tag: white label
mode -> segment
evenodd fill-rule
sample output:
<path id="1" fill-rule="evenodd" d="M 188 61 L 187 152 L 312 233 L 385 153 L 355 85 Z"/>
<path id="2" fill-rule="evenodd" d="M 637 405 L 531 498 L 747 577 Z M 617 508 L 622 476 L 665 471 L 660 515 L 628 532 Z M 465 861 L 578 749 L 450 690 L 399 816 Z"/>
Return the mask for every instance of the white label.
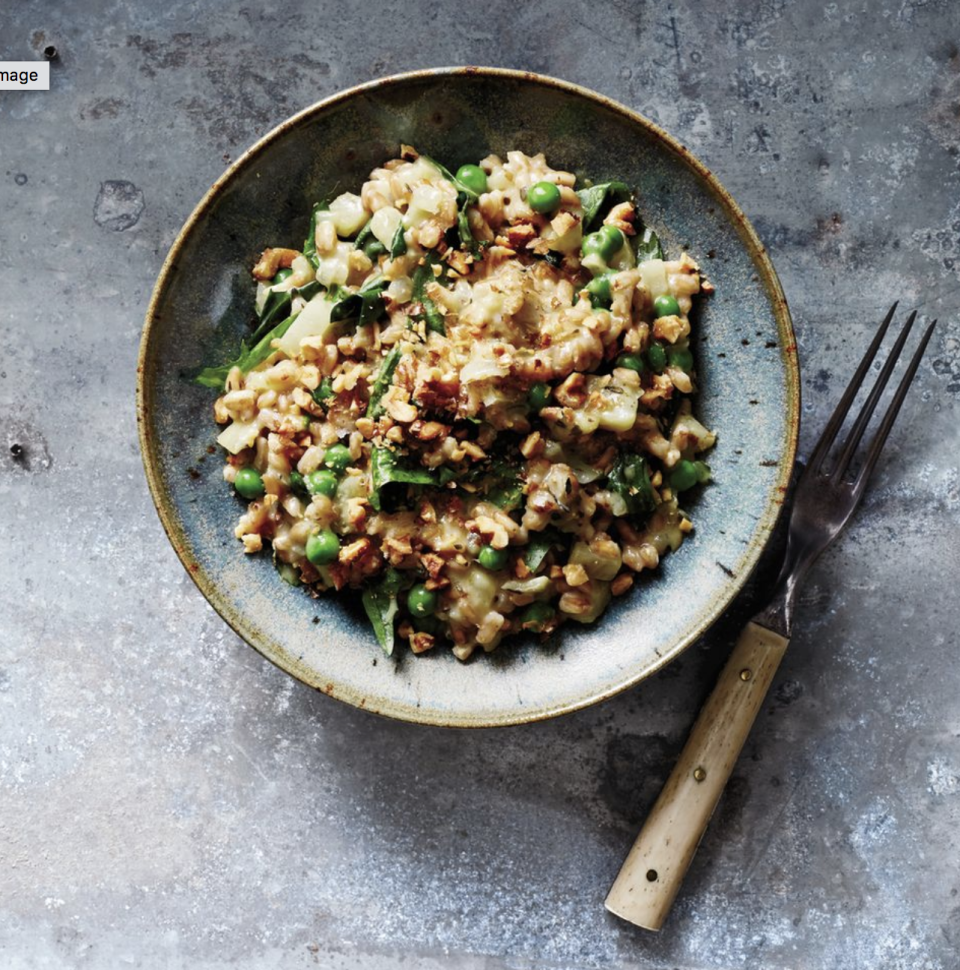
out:
<path id="1" fill-rule="evenodd" d="M 50 84 L 50 63 L 45 61 L 0 61 L 0 90 L 49 90 Z"/>

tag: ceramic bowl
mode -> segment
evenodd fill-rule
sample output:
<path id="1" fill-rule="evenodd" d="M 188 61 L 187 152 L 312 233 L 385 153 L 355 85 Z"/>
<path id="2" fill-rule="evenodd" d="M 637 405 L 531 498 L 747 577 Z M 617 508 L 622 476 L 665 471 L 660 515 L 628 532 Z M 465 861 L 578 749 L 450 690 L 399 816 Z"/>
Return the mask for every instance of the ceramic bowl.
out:
<path id="1" fill-rule="evenodd" d="M 507 70 L 456 68 L 425 71 L 378 80 L 333 96 L 286 120 L 236 161 L 211 188 L 183 227 L 164 263 L 150 304 L 141 346 L 138 415 L 147 478 L 164 527 L 187 570 L 209 602 L 247 643 L 297 679 L 343 701 L 397 719 L 457 727 L 506 725 L 546 718 L 595 703 L 635 684 L 671 660 L 706 631 L 742 587 L 775 526 L 792 467 L 799 424 L 799 377 L 789 312 L 771 263 L 741 210 L 702 163 L 650 121 L 605 97 L 555 79 Z M 312 202 L 360 186 L 371 169 L 396 154 L 402 141 L 451 167 L 513 149 L 545 153 L 551 165 L 600 181 L 619 178 L 637 189 L 644 218 L 660 235 L 669 258 L 687 249 L 716 287 L 695 316 L 700 418 L 719 435 L 709 459 L 716 481 L 694 500 L 695 532 L 592 626 L 567 625 L 544 644 L 530 636 L 461 664 L 443 647 L 416 658 L 402 645 L 393 659 L 383 655 L 353 593 L 314 598 L 281 582 L 268 555 L 246 556 L 232 533 L 241 504 L 224 483 L 211 407 L 214 393 L 183 379 L 196 366 L 227 359 L 250 326 L 253 286 L 248 270 L 264 246 L 300 246 Z"/>

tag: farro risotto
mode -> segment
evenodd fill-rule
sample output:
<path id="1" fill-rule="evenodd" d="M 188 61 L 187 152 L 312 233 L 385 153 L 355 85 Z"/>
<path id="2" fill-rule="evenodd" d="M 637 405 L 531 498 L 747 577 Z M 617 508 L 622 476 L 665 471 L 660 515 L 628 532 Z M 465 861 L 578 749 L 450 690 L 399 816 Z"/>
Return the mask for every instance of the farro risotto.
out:
<path id="1" fill-rule="evenodd" d="M 407 145 L 398 156 L 373 171 L 360 190 L 314 206 L 303 249 L 266 248 L 255 266 L 257 327 L 233 362 L 202 370 L 196 380 L 221 392 L 213 408 L 227 458 L 223 477 L 247 503 L 234 532 L 248 554 L 269 546 L 281 578 L 318 596 L 322 590 L 359 591 L 377 639 L 389 655 L 399 634 L 417 655 L 446 642 L 461 661 L 521 630 L 547 634 L 567 620 L 590 624 L 693 528 L 678 498 L 710 478 L 710 469 L 697 455 L 714 444 L 714 435 L 693 417 L 690 398 L 695 389 L 689 318 L 693 295 L 713 289 L 687 254 L 665 261 L 657 235 L 645 226 L 629 186 L 617 181 L 578 187 L 575 175 L 550 168 L 544 157 L 514 151 L 451 171 Z"/>

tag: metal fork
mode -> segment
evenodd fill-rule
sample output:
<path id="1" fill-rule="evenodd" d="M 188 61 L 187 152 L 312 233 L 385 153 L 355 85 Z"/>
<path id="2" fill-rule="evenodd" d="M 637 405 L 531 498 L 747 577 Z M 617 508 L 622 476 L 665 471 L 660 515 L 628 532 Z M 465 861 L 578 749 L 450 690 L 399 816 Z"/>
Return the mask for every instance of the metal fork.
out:
<path id="1" fill-rule="evenodd" d="M 875 358 L 898 305 L 893 304 L 825 428 L 795 488 L 785 558 L 770 604 L 747 623 L 714 689 L 700 713 L 676 765 L 646 821 L 606 899 L 607 910 L 645 929 L 660 930 L 788 646 L 798 586 L 815 560 L 847 525 L 863 496 L 866 486 L 920 363 L 937 321 L 929 324 L 859 466 L 853 465 L 860 444 L 916 319 L 916 311 L 910 314 L 876 382 L 834 459 L 829 459 L 860 387 Z"/>

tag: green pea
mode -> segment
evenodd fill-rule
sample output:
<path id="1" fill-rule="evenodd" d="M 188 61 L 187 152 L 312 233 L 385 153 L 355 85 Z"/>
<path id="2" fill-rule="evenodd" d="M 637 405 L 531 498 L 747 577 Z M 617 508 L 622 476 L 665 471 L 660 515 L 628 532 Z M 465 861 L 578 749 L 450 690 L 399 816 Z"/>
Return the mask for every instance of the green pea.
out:
<path id="1" fill-rule="evenodd" d="M 259 473 L 253 467 L 244 467 L 237 472 L 234 483 L 234 487 L 237 493 L 245 499 L 252 500 L 261 498 L 265 492 L 263 481 Z"/>
<path id="2" fill-rule="evenodd" d="M 304 479 L 306 487 L 310 494 L 321 494 L 331 498 L 335 496 L 337 489 L 337 479 L 335 474 L 331 471 L 327 469 L 318 469 L 309 473 Z"/>
<path id="3" fill-rule="evenodd" d="M 622 354 L 615 360 L 615 367 L 626 368 L 642 374 L 646 369 L 641 356 L 633 354 Z"/>
<path id="4" fill-rule="evenodd" d="M 528 402 L 531 410 L 538 413 L 546 406 L 551 396 L 552 390 L 551 385 L 541 382 L 533 385 L 528 392 Z"/>
<path id="5" fill-rule="evenodd" d="M 309 493 L 309 490 L 303 475 L 294 470 L 289 474 L 289 487 L 291 492 L 302 497 L 306 497 Z"/>
<path id="6" fill-rule="evenodd" d="M 480 195 L 487 192 L 488 188 L 486 173 L 479 166 L 471 164 L 464 164 L 457 170 L 456 178 L 475 194 Z"/>
<path id="7" fill-rule="evenodd" d="M 601 306 L 609 306 L 612 299 L 611 285 L 612 277 L 616 274 L 608 272 L 594 278 L 591 282 L 586 285 L 585 290 L 590 294 L 591 302 L 594 308 Z"/>
<path id="8" fill-rule="evenodd" d="M 605 241 L 610 248 L 610 256 L 605 258 L 611 258 L 622 248 L 626 241 L 623 232 L 615 226 L 611 225 L 603 225 L 597 232 Z"/>
<path id="9" fill-rule="evenodd" d="M 276 274 L 272 280 L 270 285 L 277 285 L 291 276 L 294 271 L 290 268 L 281 268 Z"/>
<path id="10" fill-rule="evenodd" d="M 619 250 L 623 244 L 623 234 L 614 227 L 604 227 L 604 229 L 612 229 L 618 238 L 617 240 L 610 234 L 600 231 L 588 234 L 582 241 L 581 250 L 583 256 L 588 257 L 594 255 L 598 256 L 605 262 L 609 261 Z"/>
<path id="11" fill-rule="evenodd" d="M 669 479 L 670 488 L 677 492 L 683 492 L 702 482 L 708 481 L 710 474 L 710 469 L 704 462 L 681 459 L 670 472 Z"/>
<path id="12" fill-rule="evenodd" d="M 342 474 L 350 464 L 352 460 L 348 448 L 341 444 L 336 444 L 327 449 L 324 455 L 324 465 L 338 474 Z"/>
<path id="13" fill-rule="evenodd" d="M 387 252 L 387 248 L 376 237 L 372 237 L 363 245 L 363 252 L 372 262 L 376 262 L 379 257 Z"/>
<path id="14" fill-rule="evenodd" d="M 560 207 L 561 199 L 560 191 L 556 184 L 548 181 L 540 181 L 529 187 L 527 191 L 527 202 L 534 211 L 541 214 L 550 214 Z"/>
<path id="15" fill-rule="evenodd" d="M 583 238 L 581 246 L 581 252 L 583 256 L 587 256 L 596 255 L 605 261 L 606 257 L 603 254 L 607 247 L 599 233 L 591 233 Z"/>
<path id="16" fill-rule="evenodd" d="M 541 632 L 547 624 L 555 615 L 553 608 L 546 602 L 534 602 L 527 606 L 519 616 L 521 629 L 536 632 Z"/>
<path id="17" fill-rule="evenodd" d="M 646 354 L 646 358 L 651 370 L 657 373 L 661 373 L 667 365 L 667 356 L 663 345 L 657 342 L 653 342 L 647 349 Z"/>
<path id="18" fill-rule="evenodd" d="M 312 564 L 320 566 L 329 564 L 335 561 L 338 557 L 340 549 L 340 541 L 338 535 L 328 528 L 308 536 L 306 544 L 306 557 Z"/>
<path id="19" fill-rule="evenodd" d="M 484 545 L 481 549 L 478 556 L 478 560 L 481 566 L 490 571 L 497 571 L 503 569 L 507 562 L 509 557 L 509 551 L 507 548 L 497 549 L 490 545 Z"/>
<path id="20" fill-rule="evenodd" d="M 690 350 L 686 348 L 670 346 L 667 350 L 667 357 L 670 365 L 689 373 L 693 368 L 694 363 L 693 356 Z"/>
<path id="21" fill-rule="evenodd" d="M 412 586 L 407 597 L 407 605 L 410 612 L 414 617 L 424 617 L 432 615 L 436 610 L 438 603 L 438 592 L 428 589 L 423 583 Z"/>
<path id="22" fill-rule="evenodd" d="M 673 316 L 680 314 L 680 308 L 676 299 L 671 295 L 663 295 L 656 298 L 653 302 L 654 309 L 656 317 Z"/>

